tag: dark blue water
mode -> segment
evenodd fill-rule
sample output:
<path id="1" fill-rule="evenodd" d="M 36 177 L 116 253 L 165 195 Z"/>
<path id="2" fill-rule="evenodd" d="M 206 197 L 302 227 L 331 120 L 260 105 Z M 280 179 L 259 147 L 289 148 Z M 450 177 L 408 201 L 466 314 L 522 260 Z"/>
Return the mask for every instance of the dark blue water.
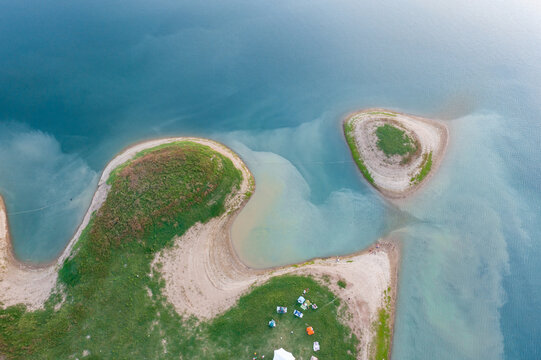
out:
<path id="1" fill-rule="evenodd" d="M 401 234 L 404 244 L 394 354 L 396 359 L 541 359 L 540 273 L 541 139 L 541 8 L 533 2 L 454 2 L 447 6 L 420 1 L 366 2 L 281 1 L 147 2 L 43 2 L 0 0 L 0 190 L 7 203 L 16 253 L 21 259 L 38 262 L 53 259 L 66 244 L 89 204 L 99 173 L 108 160 L 129 143 L 152 137 L 171 135 L 201 135 L 224 141 L 243 156 L 255 173 L 264 206 L 254 210 L 256 223 L 244 244 L 246 261 L 266 265 L 358 250 L 392 230 Z M 387 204 L 361 181 L 342 139 L 338 122 L 347 112 L 369 106 L 382 106 L 446 120 L 451 128 L 451 145 L 442 168 L 421 194 L 397 209 Z M 268 247 L 269 241 L 281 241 L 278 247 Z"/>

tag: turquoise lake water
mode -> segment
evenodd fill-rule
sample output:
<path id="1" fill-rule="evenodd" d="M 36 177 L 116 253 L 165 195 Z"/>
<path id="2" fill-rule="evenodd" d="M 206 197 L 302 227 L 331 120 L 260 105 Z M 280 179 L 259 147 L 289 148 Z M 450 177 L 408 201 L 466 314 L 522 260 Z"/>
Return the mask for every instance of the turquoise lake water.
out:
<path id="1" fill-rule="evenodd" d="M 245 225 L 234 228 L 235 245 L 245 261 L 254 266 L 270 266 L 321 256 L 358 251 L 391 232 L 403 242 L 393 359 L 541 359 L 541 214 L 541 7 L 531 0 L 512 3 L 458 1 L 446 6 L 426 1 L 338 2 L 311 1 L 107 2 L 42 2 L 8 0 L 0 2 L 0 192 L 6 199 L 16 254 L 25 261 L 41 262 L 53 259 L 67 243 L 90 203 L 101 169 L 118 151 L 134 142 L 159 136 L 196 135 L 221 140 L 241 154 L 255 174 L 258 191 L 245 210 L 250 212 Z M 382 200 L 360 177 L 342 137 L 340 121 L 348 112 L 373 105 L 445 120 L 450 128 L 450 146 L 439 172 L 418 195 L 397 207 Z"/>

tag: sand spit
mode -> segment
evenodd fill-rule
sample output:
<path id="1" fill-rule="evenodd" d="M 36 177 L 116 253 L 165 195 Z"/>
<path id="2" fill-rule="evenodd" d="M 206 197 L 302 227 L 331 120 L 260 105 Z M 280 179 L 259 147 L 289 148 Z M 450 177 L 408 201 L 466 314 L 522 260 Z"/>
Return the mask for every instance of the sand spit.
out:
<path id="1" fill-rule="evenodd" d="M 351 114 L 345 120 L 346 124 L 352 125 L 353 129 L 352 133 L 357 149 L 366 168 L 374 180 L 373 184 L 384 196 L 393 199 L 406 197 L 420 188 L 437 170 L 445 153 L 448 141 L 448 128 L 444 123 L 433 120 L 379 108 L 372 108 Z M 385 124 L 389 124 L 404 130 L 406 134 L 420 146 L 417 151 L 406 164 L 402 163 L 403 157 L 399 155 L 388 157 L 378 148 L 377 143 L 376 129 Z M 426 164 L 429 154 L 431 154 L 432 166 L 427 176 L 420 181 L 411 180 L 420 173 L 422 167 Z"/>
<path id="2" fill-rule="evenodd" d="M 5 307 L 21 303 L 26 305 L 29 309 L 34 310 L 42 307 L 56 285 L 57 273 L 64 261 L 71 253 L 73 247 L 79 238 L 83 229 L 87 226 L 92 214 L 101 207 L 105 200 L 110 187 L 106 182 L 112 170 L 132 158 L 140 151 L 160 145 L 178 141 L 191 141 L 208 146 L 232 159 L 237 167 L 245 167 L 243 161 L 224 145 L 214 141 L 206 139 L 189 137 L 178 137 L 174 138 L 157 139 L 136 144 L 124 150 L 109 162 L 103 171 L 99 181 L 98 186 L 90 205 L 84 217 L 75 234 L 57 260 L 45 266 L 31 266 L 17 260 L 14 255 L 11 246 L 8 223 L 5 206 L 3 200 L 0 195 L 0 301 Z"/>
<path id="3" fill-rule="evenodd" d="M 54 266 L 42 267 L 36 267 L 28 266 L 20 262 L 14 257 L 11 246 L 10 237 L 5 205 L 2 197 L 0 195 L 0 304 L 7 306 L 14 305 L 20 303 L 26 304 L 29 308 L 34 309 L 39 308 L 46 301 L 55 285 L 57 275 L 57 271 Z"/>

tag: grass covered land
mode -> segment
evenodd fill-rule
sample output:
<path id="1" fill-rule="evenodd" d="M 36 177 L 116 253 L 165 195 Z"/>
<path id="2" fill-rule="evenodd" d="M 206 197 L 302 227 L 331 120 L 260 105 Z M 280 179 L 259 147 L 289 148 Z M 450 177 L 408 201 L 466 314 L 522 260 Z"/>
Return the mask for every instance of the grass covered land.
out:
<path id="1" fill-rule="evenodd" d="M 382 360 L 389 359 L 389 355 L 391 347 L 391 338 L 392 334 L 391 327 L 391 288 L 388 288 L 385 292 L 385 307 L 380 309 L 378 313 L 378 320 L 373 324 L 376 333 L 372 351 L 374 352 L 373 358 L 376 360 Z"/>
<path id="2" fill-rule="evenodd" d="M 409 154 L 413 154 L 417 149 L 415 142 L 405 133 L 405 131 L 389 124 L 385 124 L 376 128 L 376 134 L 378 138 L 377 145 L 385 154 L 386 156 L 399 155 L 403 156 Z"/>
<path id="3" fill-rule="evenodd" d="M 375 115 L 383 115 L 387 116 L 396 117 L 397 115 L 393 113 L 377 111 L 373 112 L 371 112 L 368 114 Z"/>
<path id="4" fill-rule="evenodd" d="M 286 275 L 274 278 L 248 295 L 241 298 L 238 305 L 211 323 L 208 329 L 212 342 L 219 346 L 215 358 L 226 359 L 251 359 L 250 354 L 265 355 L 265 359 L 272 359 L 274 349 L 282 347 L 291 352 L 298 359 L 309 359 L 313 354 L 321 359 L 356 359 L 357 340 L 348 327 L 338 321 L 338 308 L 341 302 L 328 289 L 312 279 L 306 277 Z M 309 289 L 305 298 L 318 305 L 318 309 L 302 310 L 296 301 L 304 289 Z M 289 311 L 285 314 L 276 314 L 276 306 L 285 306 Z M 321 344 L 321 350 L 315 353 L 312 348 L 314 340 Z M 298 318 L 293 315 L 294 308 L 304 313 L 303 318 Z M 305 333 L 308 326 L 313 326 L 315 334 L 310 336 Z M 266 325 L 273 318 L 277 324 L 272 330 Z"/>
<path id="5" fill-rule="evenodd" d="M 344 132 L 346 139 L 346 141 L 351 151 L 353 158 L 366 180 L 373 185 L 375 185 L 374 179 L 368 170 L 363 161 L 356 144 L 354 136 L 354 132 L 353 125 L 349 121 L 345 121 L 343 126 L 344 128 Z"/>
<path id="6" fill-rule="evenodd" d="M 10 359 L 59 359 L 76 358 L 95 359 L 179 359 L 212 359 L 251 358 L 254 352 L 270 354 L 273 348 L 282 346 L 304 357 L 310 351 L 313 339 L 320 340 L 325 358 L 354 358 L 356 340 L 348 329 L 337 320 L 338 302 L 330 291 L 309 278 L 291 276 L 273 279 L 242 298 L 236 307 L 210 322 L 199 322 L 193 318 L 181 318 L 161 294 L 165 283 L 150 268 L 156 251 L 172 244 L 174 235 L 181 235 L 198 220 L 204 222 L 224 212 L 225 199 L 232 189 L 239 186 L 242 176 L 229 159 L 205 146 L 188 141 L 164 145 L 145 151 L 113 172 L 108 182 L 112 186 L 104 204 L 95 214 L 74 248 L 74 255 L 66 260 L 59 273 L 58 290 L 46 303 L 45 309 L 31 312 L 22 305 L 0 309 L 0 355 Z M 322 307 L 313 313 L 307 312 L 303 319 L 295 319 L 291 313 L 296 296 L 303 288 L 310 288 L 310 298 Z M 278 303 L 292 308 L 289 313 L 278 318 L 274 308 Z M 317 334 L 310 338 L 302 332 L 308 323 L 315 328 Z M 272 330 L 266 326 L 272 316 L 279 322 L 277 328 Z"/>
<path id="7" fill-rule="evenodd" d="M 416 184 L 420 183 L 428 174 L 430 172 L 432 165 L 432 152 L 426 154 L 426 152 L 423 156 L 423 160 L 420 167 L 421 169 L 418 174 L 411 178 L 409 182 Z"/>

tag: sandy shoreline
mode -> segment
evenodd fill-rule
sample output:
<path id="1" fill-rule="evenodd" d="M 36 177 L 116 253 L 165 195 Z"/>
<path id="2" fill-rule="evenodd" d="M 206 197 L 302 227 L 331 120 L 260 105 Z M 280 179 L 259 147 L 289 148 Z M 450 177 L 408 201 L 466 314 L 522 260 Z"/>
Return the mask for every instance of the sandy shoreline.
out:
<path id="1" fill-rule="evenodd" d="M 372 325 L 377 318 L 378 310 L 384 305 L 384 291 L 391 286 L 393 312 L 396 297 L 399 250 L 395 242 L 381 242 L 378 248 L 374 247 L 352 255 L 311 260 L 307 263 L 263 270 L 251 269 L 243 263 L 234 250 L 230 236 L 230 229 L 237 215 L 248 201 L 247 193 L 253 192 L 255 185 L 252 174 L 238 155 L 222 144 L 206 139 L 180 137 L 147 141 L 127 148 L 109 162 L 101 175 L 96 192 L 79 228 L 57 260 L 48 266 L 32 267 L 19 262 L 12 254 L 6 212 L 0 196 L 0 301 L 6 306 L 23 303 L 30 309 L 40 309 L 55 288 L 58 269 L 71 252 L 82 231 L 87 225 L 93 212 L 99 209 L 105 200 L 110 187 L 106 182 L 112 170 L 133 157 L 139 151 L 170 142 L 188 140 L 208 146 L 230 158 L 243 175 L 243 180 L 239 189 L 230 195 L 226 202 L 226 212 L 218 218 L 214 218 L 203 224 L 197 223 L 182 236 L 175 239 L 175 245 L 156 254 L 153 264 L 153 276 L 162 276 L 165 280 L 164 294 L 180 314 L 193 315 L 203 320 L 212 318 L 234 305 L 240 296 L 248 292 L 253 285 L 261 284 L 274 276 L 285 274 L 311 275 L 318 279 L 329 278 L 328 287 L 339 296 L 347 306 L 351 315 L 346 321 L 360 339 L 360 359 L 368 359 L 373 334 Z M 336 283 L 340 279 L 347 283 L 347 288 L 339 288 Z"/>
<path id="2" fill-rule="evenodd" d="M 202 320 L 208 320 L 222 313 L 235 304 L 239 297 L 247 293 L 255 286 L 263 284 L 272 277 L 287 274 L 310 275 L 318 279 L 342 299 L 342 303 L 347 305 L 351 317 L 345 320 L 360 340 L 360 359 L 368 359 L 373 338 L 372 325 L 377 319 L 378 311 L 384 304 L 384 293 L 387 288 L 391 288 L 391 321 L 394 322 L 394 308 L 397 294 L 398 270 L 400 259 L 397 242 L 392 241 L 379 243 L 366 250 L 346 256 L 313 259 L 301 264 L 262 270 L 250 268 L 243 264 L 236 255 L 231 245 L 228 228 L 234 220 L 233 216 L 223 215 L 204 224 L 197 224 L 176 240 L 173 248 L 166 249 L 157 255 L 154 262 L 153 276 L 160 275 L 166 280 L 164 294 L 179 314 L 189 316 L 193 315 Z M 337 285 L 338 280 L 346 281 L 346 288 L 342 288 Z"/>
<path id="3" fill-rule="evenodd" d="M 2 197 L 0 195 L 0 304 L 7 306 L 23 303 L 31 309 L 36 309 L 42 306 L 49 296 L 56 283 L 57 268 L 53 266 L 34 267 L 18 261 L 13 254 L 9 230 L 6 208 Z"/>
<path id="4" fill-rule="evenodd" d="M 388 199 L 404 199 L 422 188 L 437 171 L 445 154 L 449 140 L 449 131 L 447 125 L 439 121 L 381 108 L 369 108 L 347 114 L 343 121 L 354 126 L 354 136 L 356 145 L 366 167 L 374 179 L 374 187 Z M 376 146 L 377 139 L 374 135 L 375 129 L 385 123 L 393 123 L 403 129 L 412 138 L 416 140 L 421 147 L 418 152 L 408 164 L 400 164 L 401 157 L 397 155 L 388 158 Z M 431 169 L 425 178 L 418 183 L 411 183 L 410 179 L 418 173 L 423 163 L 423 154 L 432 153 L 432 164 Z M 395 116 L 386 116 L 382 114 L 369 114 L 373 113 L 389 113 Z"/>

